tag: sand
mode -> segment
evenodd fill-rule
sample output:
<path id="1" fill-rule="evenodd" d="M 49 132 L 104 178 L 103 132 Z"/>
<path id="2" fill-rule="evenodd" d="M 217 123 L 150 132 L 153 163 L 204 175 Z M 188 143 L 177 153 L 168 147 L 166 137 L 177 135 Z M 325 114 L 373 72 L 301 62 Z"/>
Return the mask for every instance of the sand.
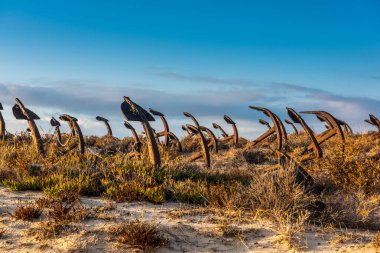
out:
<path id="1" fill-rule="evenodd" d="M 375 233 L 367 231 L 339 230 L 323 231 L 319 228 L 313 227 L 307 228 L 297 236 L 300 242 L 298 246 L 290 247 L 284 238 L 284 234 L 278 231 L 279 226 L 268 221 L 252 219 L 241 224 L 236 224 L 219 216 L 210 210 L 182 205 L 178 203 L 166 203 L 162 205 L 155 205 L 145 202 L 118 203 L 102 198 L 93 198 L 81 197 L 82 205 L 94 207 L 103 207 L 103 212 L 99 212 L 96 216 L 78 223 L 72 223 L 64 233 L 55 237 L 46 239 L 38 239 L 34 228 L 46 223 L 46 218 L 43 214 L 40 219 L 33 221 L 22 221 L 14 219 L 9 213 L 13 213 L 17 205 L 32 201 L 43 196 L 43 192 L 14 192 L 0 186 L 0 229 L 5 228 L 5 232 L 0 239 L 0 252 L 61 252 L 135 252 L 127 245 L 121 244 L 112 239 L 108 232 L 111 228 L 126 220 L 137 219 L 159 224 L 158 230 L 168 239 L 168 243 L 156 251 L 161 253 L 168 252 L 292 252 L 296 251 L 315 252 L 377 252 L 372 243 Z"/>

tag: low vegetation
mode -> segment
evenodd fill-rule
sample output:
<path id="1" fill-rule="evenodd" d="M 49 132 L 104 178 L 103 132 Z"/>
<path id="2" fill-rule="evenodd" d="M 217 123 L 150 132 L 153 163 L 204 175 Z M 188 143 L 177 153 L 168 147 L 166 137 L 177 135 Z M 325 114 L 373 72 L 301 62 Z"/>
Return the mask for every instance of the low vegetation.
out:
<path id="1" fill-rule="evenodd" d="M 223 144 L 221 152 L 213 158 L 214 163 L 211 168 L 206 168 L 200 163 L 186 163 L 186 156 L 197 149 L 196 141 L 188 137 L 182 140 L 185 155 L 176 155 L 176 151 L 160 147 L 164 165 L 160 168 L 152 167 L 146 159 L 148 151 L 143 148 L 142 155 L 133 159 L 126 159 L 124 152 L 129 149 L 131 140 L 103 139 L 95 137 L 87 138 L 87 145 L 102 148 L 100 157 L 88 153 L 82 155 L 71 153 L 64 155 L 57 152 L 53 143 L 48 144 L 46 157 L 38 156 L 27 135 L 13 139 L 4 140 L 0 145 L 0 183 L 14 191 L 44 191 L 45 197 L 33 203 L 19 207 L 10 215 L 16 219 L 35 221 L 43 214 L 45 220 L 34 231 L 40 239 L 59 235 L 64 230 L 75 229 L 75 223 L 95 216 L 97 211 L 81 206 L 80 196 L 97 196 L 111 199 L 117 202 L 146 201 L 156 204 L 172 201 L 184 203 L 206 208 L 233 221 L 243 222 L 252 219 L 265 219 L 277 224 L 278 231 L 282 236 L 281 242 L 286 244 L 291 248 L 302 249 L 304 245 L 301 232 L 309 225 L 323 227 L 364 229 L 380 231 L 380 137 L 372 134 L 356 134 L 347 139 L 346 152 L 342 155 L 334 138 L 323 144 L 324 158 L 304 165 L 305 169 L 311 174 L 322 191 L 321 195 L 316 195 L 295 181 L 294 166 L 287 166 L 272 173 L 261 172 L 273 162 L 273 143 L 265 143 L 260 147 L 248 152 L 242 152 L 240 148 L 230 148 L 228 144 Z M 111 237 L 118 242 L 145 252 L 151 252 L 165 244 L 167 240 L 160 233 L 156 224 L 149 224 L 139 220 L 128 220 L 110 231 Z M 288 148 L 293 157 L 302 152 L 306 136 L 294 136 Z M 239 229 L 234 228 L 232 234 L 239 238 L 243 237 Z M 373 245 L 378 245 L 379 236 L 373 240 Z M 227 231 L 230 226 L 223 224 Z"/>
<path id="2" fill-rule="evenodd" d="M 156 224 L 152 224 L 145 222 L 141 220 L 133 220 L 131 221 L 127 221 L 113 228 L 109 231 L 110 235 L 118 242 L 123 244 L 127 244 L 131 249 L 135 249 L 140 250 L 143 252 L 153 252 L 160 247 L 167 243 L 167 239 L 160 234 L 157 228 L 159 226 Z"/>

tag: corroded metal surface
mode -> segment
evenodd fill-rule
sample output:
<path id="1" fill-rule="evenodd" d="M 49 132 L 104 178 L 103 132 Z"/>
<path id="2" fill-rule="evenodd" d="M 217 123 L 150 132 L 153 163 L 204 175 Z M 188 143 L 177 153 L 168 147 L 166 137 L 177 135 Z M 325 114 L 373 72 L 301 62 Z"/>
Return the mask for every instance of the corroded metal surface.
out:
<path id="1" fill-rule="evenodd" d="M 50 121 L 51 126 L 55 128 L 55 133 L 54 135 L 56 136 L 58 143 L 62 143 L 62 138 L 60 130 L 60 126 L 61 126 L 60 122 L 53 117 L 52 117 Z"/>
<path id="2" fill-rule="evenodd" d="M 124 96 L 124 101 L 121 105 L 121 110 L 123 114 L 128 121 L 137 121 L 141 122 L 146 121 L 155 121 L 155 120 L 151 114 L 141 107 L 133 102 L 129 97 Z"/>
<path id="3" fill-rule="evenodd" d="M 380 134 L 380 120 L 375 116 L 371 114 L 369 114 L 369 119 L 367 119 L 364 121 L 374 126 L 378 129 L 378 130 Z"/>
<path id="4" fill-rule="evenodd" d="M 342 151 L 344 154 L 345 146 L 345 137 L 342 130 L 341 126 L 336 118 L 329 113 L 325 111 L 304 111 L 299 113 L 308 114 L 313 114 L 317 116 L 317 118 L 323 122 L 327 123 L 329 127 L 326 131 L 316 137 L 319 144 L 320 145 L 329 139 L 337 135 L 341 141 L 341 145 Z M 309 146 L 308 149 L 312 148 L 313 147 Z"/>
<path id="5" fill-rule="evenodd" d="M 201 131 L 203 131 L 207 133 L 208 138 L 209 142 L 209 146 L 212 150 L 214 153 L 218 153 L 218 140 L 210 129 L 200 125 L 196 118 L 191 114 L 188 112 L 183 112 L 183 114 L 187 117 L 191 118 L 194 123 L 195 126 Z M 192 134 L 194 134 L 193 130 L 192 132 L 191 130 Z"/>
<path id="6" fill-rule="evenodd" d="M 285 122 L 286 124 L 291 125 L 296 135 L 300 134 L 299 133 L 298 130 L 293 123 L 293 122 L 290 121 L 286 119 Z"/>
<path id="7" fill-rule="evenodd" d="M 141 122 L 145 132 L 148 146 L 148 151 L 151 163 L 157 167 L 161 166 L 161 159 L 158 148 L 155 135 L 148 121 L 155 121 L 152 115 L 141 107 L 133 102 L 129 97 L 124 96 L 124 101 L 121 105 L 121 110 L 126 119 L 130 121 L 137 121 Z"/>
<path id="8" fill-rule="evenodd" d="M 133 151 L 136 152 L 141 152 L 141 150 L 142 144 L 138 135 L 134 127 L 126 121 L 124 121 L 124 126 L 131 131 L 134 140 Z"/>
<path id="9" fill-rule="evenodd" d="M 182 130 L 188 132 L 186 133 L 190 136 L 192 136 L 191 130 L 190 132 L 187 127 L 184 125 L 182 125 Z"/>
<path id="10" fill-rule="evenodd" d="M 96 120 L 101 121 L 104 123 L 107 129 L 107 136 L 112 136 L 113 134 L 112 135 L 112 130 L 109 123 L 108 119 L 105 118 L 100 116 L 98 116 L 97 115 Z"/>
<path id="11" fill-rule="evenodd" d="M 82 132 L 76 118 L 70 115 L 66 114 L 62 114 L 59 118 L 61 120 L 67 122 L 70 128 L 70 133 L 65 143 L 59 142 L 58 143 L 59 148 L 60 146 L 61 152 L 68 152 L 75 149 L 77 147 L 80 154 L 84 154 L 85 150 L 85 144 Z"/>
<path id="12" fill-rule="evenodd" d="M 280 151 L 283 149 L 284 142 L 287 140 L 287 137 L 283 135 L 285 134 L 286 136 L 286 132 L 282 123 L 278 116 L 266 108 L 251 106 L 249 106 L 249 108 L 263 112 L 265 115 L 271 118 L 273 125 L 273 127 L 272 127 L 259 137 L 255 140 L 247 144 L 244 150 L 246 150 L 260 143 L 266 139 L 270 136 L 274 134 L 276 134 L 277 146 L 277 150 Z"/>
<path id="13" fill-rule="evenodd" d="M 0 112 L 0 140 L 3 140 L 5 138 L 6 130 L 5 122 L 3 117 L 1 111 Z M 4 110 L 3 109 L 3 107 L 1 103 L 0 104 L 0 110 Z"/>
<path id="14" fill-rule="evenodd" d="M 16 98 L 16 103 L 13 107 L 12 110 L 14 115 L 16 119 L 23 120 L 27 120 L 33 141 L 37 149 L 40 154 L 44 155 L 45 153 L 41 136 L 37 127 L 34 120 L 36 120 L 40 119 L 37 114 L 26 108 L 18 98 Z"/>
<path id="15" fill-rule="evenodd" d="M 312 130 L 311 129 L 303 119 L 296 111 L 291 108 L 287 108 L 288 114 L 294 123 L 299 124 L 300 124 L 306 134 L 311 142 L 310 146 L 312 147 L 313 154 L 303 154 L 300 159 L 301 161 L 305 161 L 310 159 L 321 158 L 323 155 L 322 149 L 321 149 L 319 144 Z M 306 148 L 305 153 L 307 150 Z"/>
<path id="16" fill-rule="evenodd" d="M 230 136 L 224 131 L 224 130 L 221 126 L 215 123 L 212 124 L 214 129 L 219 129 L 222 133 L 222 137 L 226 138 Z"/>
<path id="17" fill-rule="evenodd" d="M 233 138 L 235 146 L 236 145 L 238 145 L 239 141 L 239 137 L 238 130 L 236 124 L 228 115 L 224 115 L 224 119 L 228 124 L 232 125 L 233 131 L 233 136 L 229 136 L 232 138 Z"/>
<path id="18" fill-rule="evenodd" d="M 348 135 L 352 135 L 353 134 L 353 130 L 352 129 L 347 122 L 343 121 L 344 120 L 337 119 L 338 122 L 341 127 L 342 125 L 344 132 L 344 134 Z"/>
<path id="19" fill-rule="evenodd" d="M 160 132 L 156 134 L 156 137 L 159 143 L 159 137 L 164 137 L 164 146 L 167 147 L 170 145 L 171 141 L 176 147 L 177 145 L 177 150 L 180 152 L 182 152 L 182 147 L 181 143 L 178 138 L 174 133 L 170 132 L 169 126 L 165 117 L 165 115 L 151 108 L 148 110 L 154 115 L 160 117 L 161 120 L 164 127 L 164 131 Z"/>
<path id="20" fill-rule="evenodd" d="M 193 115 L 188 112 L 183 112 L 183 114 L 187 117 L 191 118 L 194 123 L 195 126 L 198 127 L 200 126 L 198 122 Z"/>
<path id="21" fill-rule="evenodd" d="M 268 127 L 268 129 L 272 129 L 271 128 L 270 124 L 266 121 L 262 119 L 259 119 L 259 123 Z"/>
<path id="22" fill-rule="evenodd" d="M 202 131 L 207 133 L 207 134 L 209 138 L 209 143 L 208 145 L 211 150 L 215 153 L 218 153 L 218 141 L 216 137 L 212 131 L 210 129 L 203 126 L 199 126 L 198 128 Z"/>
<path id="23" fill-rule="evenodd" d="M 199 143 L 201 147 L 201 151 L 199 152 L 194 153 L 190 158 L 189 160 L 192 161 L 199 160 L 197 159 L 203 158 L 204 161 L 207 167 L 210 167 L 211 165 L 211 160 L 209 150 L 209 146 L 208 148 L 207 142 L 202 132 L 198 127 L 191 125 L 186 125 L 187 129 L 192 132 L 195 136 L 197 136 Z"/>

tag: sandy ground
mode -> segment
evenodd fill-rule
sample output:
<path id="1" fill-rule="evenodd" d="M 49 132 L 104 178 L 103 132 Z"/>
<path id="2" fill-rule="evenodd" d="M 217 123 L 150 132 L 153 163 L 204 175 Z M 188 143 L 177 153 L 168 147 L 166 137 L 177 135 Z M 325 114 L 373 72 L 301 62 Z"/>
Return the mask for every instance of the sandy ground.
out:
<path id="1" fill-rule="evenodd" d="M 229 236 L 220 223 L 215 221 L 220 218 L 209 212 L 200 210 L 194 210 L 189 207 L 181 206 L 177 203 L 166 203 L 162 205 L 155 205 L 144 202 L 123 203 L 117 204 L 102 198 L 81 198 L 82 203 L 87 206 L 111 206 L 113 207 L 94 218 L 72 224 L 70 229 L 61 235 L 50 239 L 37 239 L 32 230 L 44 221 L 44 215 L 38 220 L 30 222 L 16 220 L 10 216 L 8 212 L 13 212 L 16 206 L 43 196 L 42 192 L 13 192 L 0 186 L 0 228 L 6 228 L 5 234 L 0 238 L 0 252 L 128 252 L 132 252 L 128 246 L 120 244 L 111 240 L 107 231 L 124 220 L 138 218 L 148 222 L 158 223 L 160 232 L 168 239 L 168 244 L 157 251 L 160 252 L 279 252 L 296 251 L 287 246 L 282 240 L 283 235 L 276 230 L 279 227 L 268 222 L 252 220 L 246 225 L 237 226 L 240 236 Z M 346 230 L 325 232 L 317 228 L 311 228 L 299 234 L 303 245 L 297 250 L 311 252 L 377 252 L 371 242 L 375 234 L 367 231 L 354 231 Z M 224 224 L 231 227 L 235 224 L 229 224 L 228 220 Z"/>

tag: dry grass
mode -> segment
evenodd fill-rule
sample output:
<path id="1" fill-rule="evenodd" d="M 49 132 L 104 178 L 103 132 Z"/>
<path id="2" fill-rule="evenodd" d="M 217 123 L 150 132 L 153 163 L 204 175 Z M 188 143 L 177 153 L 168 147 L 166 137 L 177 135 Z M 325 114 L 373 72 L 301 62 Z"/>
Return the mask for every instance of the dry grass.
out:
<path id="1" fill-rule="evenodd" d="M 380 231 L 378 231 L 373 241 L 373 244 L 376 249 L 380 249 Z"/>
<path id="2" fill-rule="evenodd" d="M 15 212 L 10 214 L 12 217 L 18 220 L 23 220 L 32 221 L 39 218 L 41 216 L 42 212 L 41 208 L 34 204 L 29 204 L 25 205 L 21 205 L 17 206 Z"/>
<path id="3" fill-rule="evenodd" d="M 280 236 L 277 241 L 279 243 L 283 245 L 289 249 L 299 250 L 303 250 L 307 248 L 306 240 L 304 234 L 306 226 L 307 228 L 308 221 L 310 217 L 310 213 L 308 212 L 299 213 L 296 217 L 291 213 L 283 213 L 281 212 L 274 216 L 278 225 L 278 229 L 277 230 Z"/>
<path id="4" fill-rule="evenodd" d="M 46 221 L 48 222 L 43 222 L 39 223 L 37 227 L 32 228 L 28 231 L 28 235 L 35 237 L 38 240 L 44 240 L 58 237 L 66 233 L 70 233 L 77 232 L 79 231 L 77 227 L 69 224 L 63 223 L 58 223 L 51 221 Z"/>
<path id="5" fill-rule="evenodd" d="M 5 234 L 6 230 L 5 228 L 0 228 L 0 238 L 3 238 Z"/>
<path id="6" fill-rule="evenodd" d="M 162 236 L 157 229 L 159 225 L 145 222 L 141 220 L 136 220 L 132 221 L 127 221 L 110 230 L 109 232 L 112 237 L 118 242 L 123 244 L 127 244 L 130 248 L 135 250 L 139 250 L 143 252 L 153 252 L 167 243 L 167 239 Z"/>
<path id="7" fill-rule="evenodd" d="M 207 210 L 227 220 L 236 222 L 237 226 L 231 226 L 221 221 L 219 225 L 225 236 L 243 238 L 239 224 L 258 218 L 267 219 L 277 224 L 278 232 L 282 237 L 281 242 L 290 248 L 301 249 L 305 247 L 303 236 L 304 227 L 310 224 L 314 225 L 379 230 L 380 184 L 380 160 L 379 149 L 380 137 L 375 135 L 355 135 L 347 139 L 346 152 L 341 154 L 337 140 L 333 138 L 322 145 L 325 157 L 318 161 L 304 164 L 304 167 L 324 189 L 320 196 L 313 194 L 295 181 L 294 167 L 289 166 L 271 173 L 262 173 L 261 169 L 272 164 L 275 160 L 272 150 L 275 144 L 268 142 L 248 152 L 242 152 L 240 147 L 223 150 L 217 155 L 213 155 L 213 165 L 210 169 L 203 167 L 203 163 L 187 163 L 186 159 L 193 151 L 198 150 L 198 142 L 190 137 L 181 140 L 185 154 L 179 154 L 172 149 L 159 148 L 163 159 L 163 166 L 159 168 L 150 167 L 146 148 L 142 148 L 142 155 L 132 159 L 126 159 L 125 153 L 131 149 L 131 139 L 118 140 L 113 138 L 86 137 L 87 145 L 101 149 L 102 158 L 96 157 L 90 154 L 80 155 L 73 153 L 65 155 L 56 152 L 56 147 L 52 144 L 46 144 L 47 156 L 43 157 L 37 155 L 28 135 L 22 135 L 13 140 L 6 140 L 0 144 L 0 183 L 15 191 L 34 190 L 43 191 L 46 197 L 38 200 L 35 204 L 18 208 L 18 214 L 11 214 L 20 219 L 35 219 L 32 211 L 46 209 L 48 223 L 41 223 L 41 238 L 56 235 L 72 227 L 71 223 L 95 216 L 96 211 L 83 207 L 79 200 L 79 196 L 100 196 L 120 202 L 131 201 L 147 201 L 157 204 L 173 201 L 196 205 L 198 209 Z M 306 136 L 302 134 L 298 136 L 292 136 L 287 146 L 288 152 L 296 157 L 308 144 Z M 156 228 L 136 222 L 123 224 L 124 228 L 137 229 L 138 238 L 146 233 L 156 233 Z M 126 242 L 136 237 L 128 232 L 124 232 Z M 173 215 L 190 215 L 192 211 L 184 211 Z M 223 143 L 222 147 L 227 148 L 230 144 Z M 322 202 L 327 205 L 323 208 Z"/>

